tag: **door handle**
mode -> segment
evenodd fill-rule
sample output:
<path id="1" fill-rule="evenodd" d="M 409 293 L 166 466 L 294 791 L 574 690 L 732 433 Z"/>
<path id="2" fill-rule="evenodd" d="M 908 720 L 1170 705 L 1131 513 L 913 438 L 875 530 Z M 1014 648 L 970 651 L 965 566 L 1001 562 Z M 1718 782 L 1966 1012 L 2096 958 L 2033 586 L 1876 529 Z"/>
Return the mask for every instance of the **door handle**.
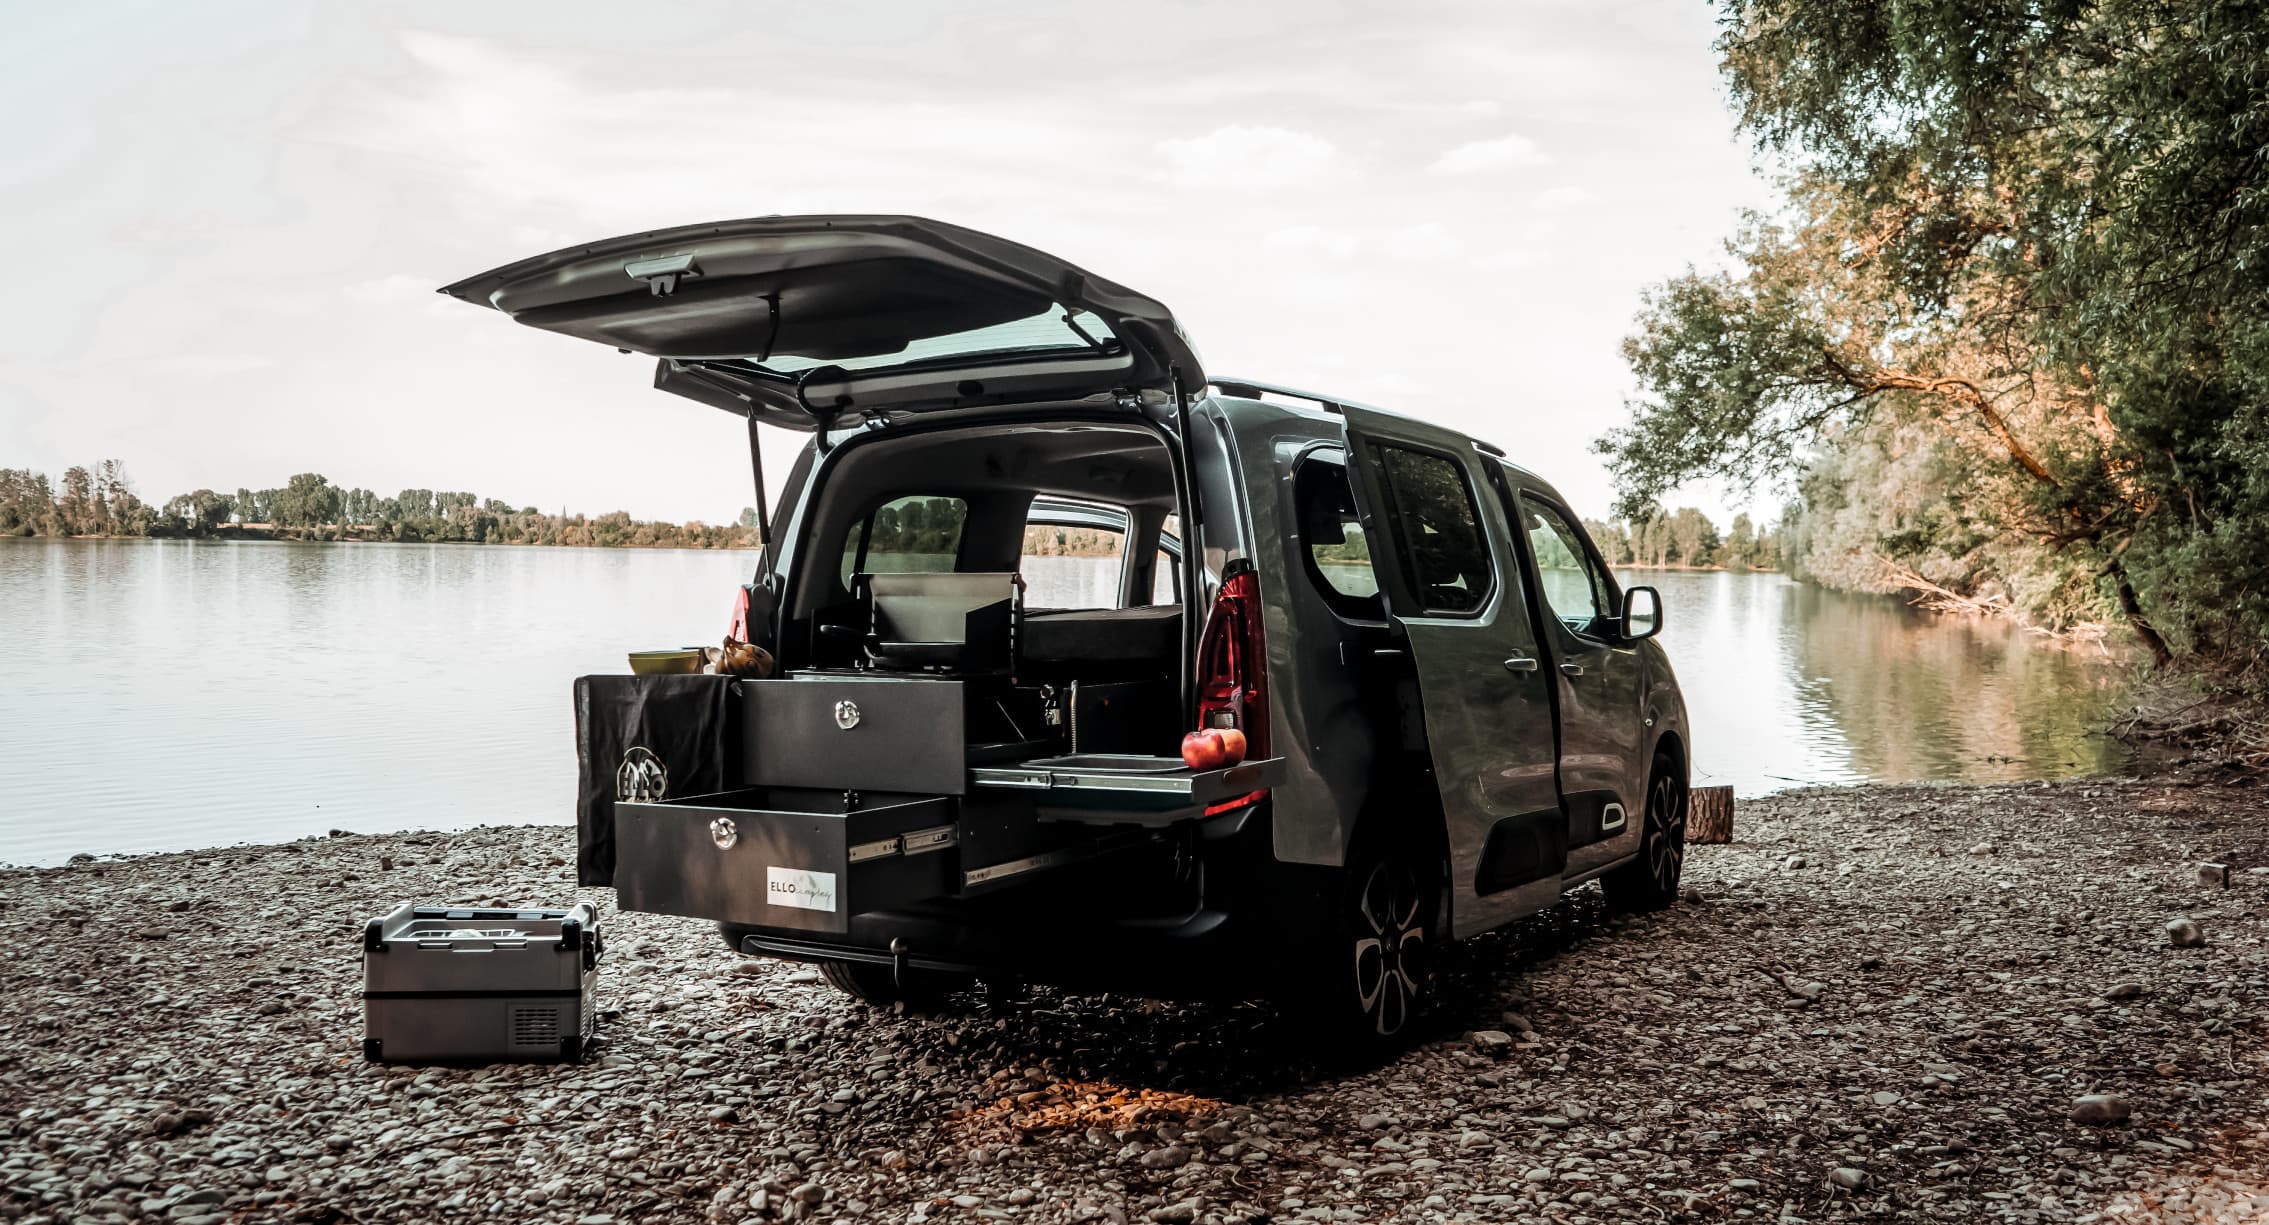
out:
<path id="1" fill-rule="evenodd" d="M 1582 664 L 1574 662 L 1564 662 L 1559 665 L 1560 672 L 1565 676 L 1573 678 L 1582 676 L 1585 670 Z"/>
<path id="2" fill-rule="evenodd" d="M 1516 655 L 1503 660 L 1505 669 L 1515 673 L 1535 673 L 1539 667 L 1538 661 L 1534 658 L 1522 655 Z"/>

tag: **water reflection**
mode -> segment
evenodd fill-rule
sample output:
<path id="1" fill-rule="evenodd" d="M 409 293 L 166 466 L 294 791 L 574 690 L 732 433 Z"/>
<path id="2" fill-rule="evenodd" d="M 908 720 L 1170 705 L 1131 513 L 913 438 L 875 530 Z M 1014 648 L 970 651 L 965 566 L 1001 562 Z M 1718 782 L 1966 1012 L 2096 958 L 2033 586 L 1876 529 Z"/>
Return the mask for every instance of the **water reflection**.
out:
<path id="1" fill-rule="evenodd" d="M 1662 592 L 1667 617 L 1663 636 L 1684 687 L 1695 732 L 1697 781 L 1729 784 L 1748 795 L 1799 784 L 1934 779 L 1981 781 L 2105 773 L 2125 764 L 2124 753 L 2098 731 L 2124 703 L 2133 683 L 2129 666 L 2098 648 L 2060 648 L 2006 624 L 1922 613 L 1891 599 L 1837 593 L 1775 575 L 1647 571 L 1624 573 L 1623 582 L 1652 584 Z"/>
<path id="2" fill-rule="evenodd" d="M 715 642 L 725 627 L 731 591 L 753 565 L 748 555 L 719 552 L 137 541 L 0 541 L 0 861 L 56 862 L 75 852 L 133 851 L 286 839 L 339 827 L 368 831 L 571 819 L 575 770 L 568 686 L 579 673 L 621 671 L 625 650 Z M 1889 600 L 1836 595 L 1770 575 L 1651 572 L 1624 576 L 1662 590 L 1668 645 L 1691 705 L 1698 777 L 1755 793 L 1798 783 L 1936 778 L 1993 779 L 2096 772 L 2119 764 L 2114 750 L 2091 732 L 2120 704 L 2128 678 L 2123 667 L 2038 645 L 2006 627 L 1919 615 Z M 1033 568 L 1036 605 L 1106 602 L 1117 591 L 1109 559 L 1047 558 Z"/>

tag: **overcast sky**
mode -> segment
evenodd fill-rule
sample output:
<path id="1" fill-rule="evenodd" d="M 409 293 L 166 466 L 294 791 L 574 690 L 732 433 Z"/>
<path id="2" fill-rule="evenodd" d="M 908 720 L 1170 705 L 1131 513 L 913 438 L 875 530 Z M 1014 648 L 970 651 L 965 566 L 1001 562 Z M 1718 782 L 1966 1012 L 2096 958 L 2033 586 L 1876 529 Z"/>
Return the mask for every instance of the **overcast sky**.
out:
<path id="1" fill-rule="evenodd" d="M 17 7 L 0 58 L 0 204 L 16 291 L 0 303 L 0 464 L 48 470 L 117 456 L 152 501 L 195 487 L 273 486 L 304 470 L 389 494 L 403 487 L 462 489 L 546 508 L 721 521 L 749 502 L 744 433 L 725 415 L 648 389 L 652 361 L 529 329 L 431 292 L 452 279 L 571 242 L 695 221 L 798 212 L 916 213 L 1010 236 L 1163 299 L 1175 310 L 1212 371 L 1321 389 L 1453 423 L 1499 443 L 1596 515 L 1612 495 L 1589 441 L 1622 418 L 1631 380 L 1617 353 L 1645 285 L 1719 255 L 1739 209 L 1768 200 L 1715 76 L 1708 8 L 1696 0 L 1081 5 L 1016 3 L 334 4 L 82 1 Z M 1748 498 L 1693 490 L 1713 510 Z"/>

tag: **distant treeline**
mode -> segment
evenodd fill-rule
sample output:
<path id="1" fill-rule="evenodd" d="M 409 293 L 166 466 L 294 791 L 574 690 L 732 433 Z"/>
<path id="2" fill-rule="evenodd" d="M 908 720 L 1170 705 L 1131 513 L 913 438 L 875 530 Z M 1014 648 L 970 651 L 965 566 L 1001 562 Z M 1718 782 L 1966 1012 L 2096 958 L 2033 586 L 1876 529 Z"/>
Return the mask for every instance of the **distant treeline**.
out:
<path id="1" fill-rule="evenodd" d="M 1777 526 L 1756 527 L 1748 513 L 1738 513 L 1723 534 L 1705 513 L 1689 506 L 1672 511 L 1651 511 L 1633 519 L 1605 521 L 1586 519 L 1583 524 L 1611 566 L 1711 568 L 1781 570 L 1784 562 L 1782 532 Z"/>
<path id="2" fill-rule="evenodd" d="M 287 539 L 489 543 L 617 547 L 755 548 L 754 509 L 744 509 L 738 523 L 723 525 L 638 521 L 621 511 L 595 516 L 552 514 L 465 492 L 408 489 L 384 498 L 367 489 L 338 487 L 319 474 L 299 474 L 281 488 L 235 490 L 233 494 L 198 488 L 153 507 L 134 493 L 118 460 L 106 460 L 92 468 L 72 467 L 57 486 L 42 472 L 0 468 L 0 536 L 254 537 Z"/>

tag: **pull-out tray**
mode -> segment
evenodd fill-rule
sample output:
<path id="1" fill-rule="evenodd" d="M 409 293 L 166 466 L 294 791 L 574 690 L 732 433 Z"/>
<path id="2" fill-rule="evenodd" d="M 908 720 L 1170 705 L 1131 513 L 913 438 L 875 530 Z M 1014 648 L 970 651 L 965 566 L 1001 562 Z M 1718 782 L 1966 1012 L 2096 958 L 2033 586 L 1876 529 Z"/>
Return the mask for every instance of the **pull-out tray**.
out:
<path id="1" fill-rule="evenodd" d="M 1106 754 L 1078 754 L 1030 761 L 1013 766 L 977 767 L 969 772 L 974 787 L 1033 791 L 1039 819 L 1094 824 L 1163 825 L 1202 816 L 1208 807 L 1272 788 L 1282 781 L 1285 765 L 1283 758 L 1258 759 L 1211 771 L 1194 771 L 1177 758 Z"/>

